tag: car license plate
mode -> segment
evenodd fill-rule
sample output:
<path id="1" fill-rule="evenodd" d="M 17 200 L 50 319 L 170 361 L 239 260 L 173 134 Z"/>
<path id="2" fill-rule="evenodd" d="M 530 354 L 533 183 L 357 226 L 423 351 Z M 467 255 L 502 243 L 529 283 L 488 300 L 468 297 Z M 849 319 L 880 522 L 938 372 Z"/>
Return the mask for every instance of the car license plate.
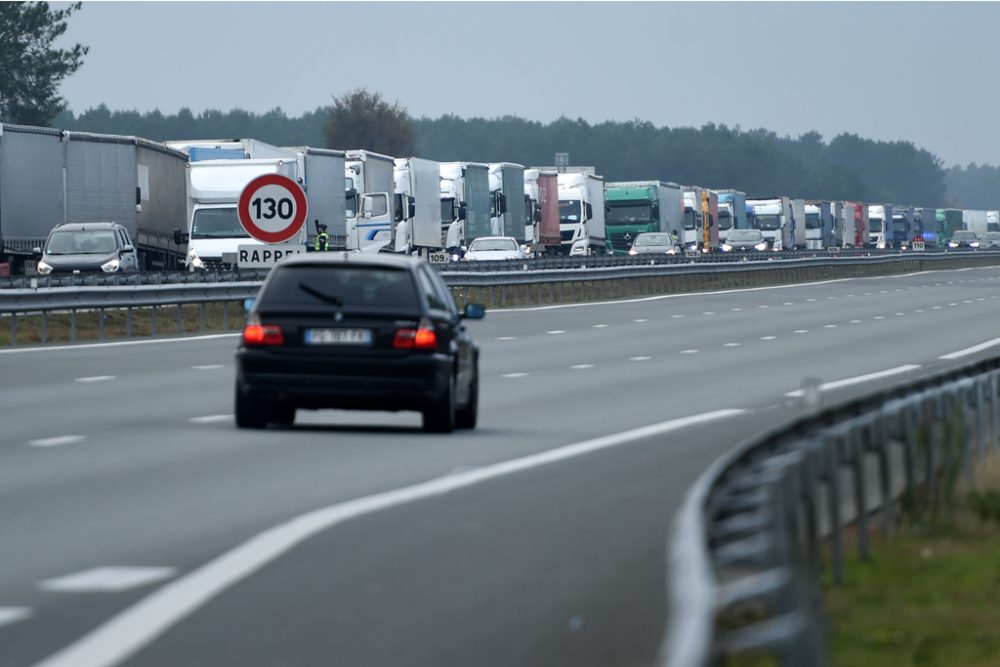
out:
<path id="1" fill-rule="evenodd" d="M 372 342 L 372 332 L 367 329 L 307 329 L 304 338 L 306 344 L 313 345 L 370 345 Z"/>
<path id="2" fill-rule="evenodd" d="M 429 255 L 429 261 L 432 263 L 448 263 L 449 257 L 447 253 L 443 252 L 436 252 Z"/>

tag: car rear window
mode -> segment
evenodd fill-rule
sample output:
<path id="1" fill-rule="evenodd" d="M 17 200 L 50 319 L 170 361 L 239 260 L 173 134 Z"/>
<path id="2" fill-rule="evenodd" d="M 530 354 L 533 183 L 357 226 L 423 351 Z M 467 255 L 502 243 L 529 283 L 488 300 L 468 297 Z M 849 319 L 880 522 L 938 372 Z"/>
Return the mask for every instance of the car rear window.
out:
<path id="1" fill-rule="evenodd" d="M 275 268 L 260 297 L 260 308 L 272 309 L 287 306 L 313 309 L 328 306 L 335 308 L 350 307 L 404 309 L 419 309 L 419 303 L 411 274 L 408 270 L 389 267 L 337 265 L 299 265 Z"/>

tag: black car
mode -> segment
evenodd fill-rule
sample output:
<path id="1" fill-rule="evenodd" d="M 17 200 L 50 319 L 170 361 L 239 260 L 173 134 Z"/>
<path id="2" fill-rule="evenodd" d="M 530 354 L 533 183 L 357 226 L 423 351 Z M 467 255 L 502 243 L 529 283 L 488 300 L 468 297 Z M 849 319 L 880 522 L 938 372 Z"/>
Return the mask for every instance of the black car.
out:
<path id="1" fill-rule="evenodd" d="M 449 432 L 456 428 L 474 428 L 477 420 L 479 376 L 478 365 L 479 349 L 467 331 L 463 320 L 483 318 L 483 306 L 471 303 L 459 312 L 442 277 L 423 259 L 400 256 L 347 253 L 311 253 L 283 260 L 271 270 L 250 309 L 236 357 L 235 420 L 240 428 L 262 428 L 268 423 L 291 425 L 297 409 L 413 410 L 422 412 L 425 431 Z"/>
<path id="2" fill-rule="evenodd" d="M 89 223 L 68 223 L 57 226 L 50 233 L 43 248 L 34 248 L 35 255 L 39 258 L 35 269 L 41 276 L 56 273 L 124 273 L 137 271 L 139 267 L 136 251 L 128 231 L 123 225 L 113 222 L 93 222 Z"/>

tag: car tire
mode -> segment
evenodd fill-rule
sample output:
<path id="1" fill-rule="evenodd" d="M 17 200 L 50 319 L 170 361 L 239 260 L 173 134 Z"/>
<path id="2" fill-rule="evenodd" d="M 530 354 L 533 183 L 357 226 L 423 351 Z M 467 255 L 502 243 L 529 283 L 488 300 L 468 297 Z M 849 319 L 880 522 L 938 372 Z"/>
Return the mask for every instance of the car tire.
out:
<path id="1" fill-rule="evenodd" d="M 455 403 L 455 383 L 454 376 L 450 376 L 446 392 L 431 406 L 423 412 L 423 427 L 425 431 L 439 433 L 451 433 L 455 427 L 456 408 Z"/>
<path id="2" fill-rule="evenodd" d="M 239 428 L 246 428 L 258 429 L 266 427 L 267 413 L 264 405 L 251 393 L 242 391 L 238 382 L 235 389 L 235 402 L 234 409 L 236 426 Z"/>
<path id="3" fill-rule="evenodd" d="M 296 407 L 289 405 L 280 405 L 271 407 L 270 415 L 268 420 L 273 423 L 283 426 L 291 426 L 294 422 L 296 414 Z"/>
<path id="4" fill-rule="evenodd" d="M 470 383 L 468 400 L 466 405 L 457 411 L 455 420 L 457 428 L 464 429 L 473 429 L 477 426 L 478 408 L 478 396 L 479 392 L 478 381 L 479 374 L 477 365 L 474 370 L 473 377 Z"/>

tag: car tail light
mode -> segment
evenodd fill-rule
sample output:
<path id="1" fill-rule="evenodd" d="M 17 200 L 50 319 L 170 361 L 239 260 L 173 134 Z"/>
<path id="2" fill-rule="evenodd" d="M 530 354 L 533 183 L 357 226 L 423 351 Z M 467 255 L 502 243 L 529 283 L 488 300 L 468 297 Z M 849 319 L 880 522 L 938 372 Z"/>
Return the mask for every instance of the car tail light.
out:
<path id="1" fill-rule="evenodd" d="M 398 349 L 431 350 L 437 349 L 437 338 L 435 330 L 426 322 L 421 322 L 419 328 L 403 328 L 396 331 L 393 342 L 393 348 Z"/>
<path id="2" fill-rule="evenodd" d="M 243 332 L 243 341 L 246 346 L 276 346 L 284 344 L 283 332 L 280 327 L 276 325 L 263 325 L 250 323 L 245 326 Z"/>

